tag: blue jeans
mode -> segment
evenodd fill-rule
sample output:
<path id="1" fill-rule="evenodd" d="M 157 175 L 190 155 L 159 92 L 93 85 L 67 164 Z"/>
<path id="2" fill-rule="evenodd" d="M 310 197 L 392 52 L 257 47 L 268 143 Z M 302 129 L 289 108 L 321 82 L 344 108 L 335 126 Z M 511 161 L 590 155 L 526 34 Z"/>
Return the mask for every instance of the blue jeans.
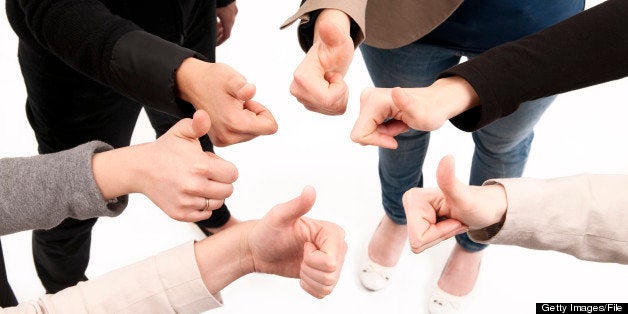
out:
<path id="1" fill-rule="evenodd" d="M 472 135 L 475 145 L 469 184 L 480 185 L 487 179 L 496 178 L 518 177 L 522 175 L 527 159 L 534 133 L 532 129 L 556 96 L 552 96 L 524 103 L 515 112 L 476 131 Z M 439 73 L 459 63 L 461 56 L 472 58 L 477 54 L 436 46 L 416 43 L 395 49 L 379 49 L 362 44 L 360 48 L 370 75 L 376 87 L 392 88 L 397 86 L 404 87 L 422 87 L 431 85 L 436 79 Z M 423 187 L 422 168 L 429 143 L 430 132 L 411 130 L 397 136 L 398 148 L 394 150 L 379 148 L 379 173 L 382 191 L 382 203 L 387 216 L 396 224 L 406 224 L 406 218 L 402 203 L 402 194 L 413 187 Z M 484 249 L 486 245 L 473 242 L 465 233 L 455 237 L 457 241 L 466 251 L 478 251 Z"/>

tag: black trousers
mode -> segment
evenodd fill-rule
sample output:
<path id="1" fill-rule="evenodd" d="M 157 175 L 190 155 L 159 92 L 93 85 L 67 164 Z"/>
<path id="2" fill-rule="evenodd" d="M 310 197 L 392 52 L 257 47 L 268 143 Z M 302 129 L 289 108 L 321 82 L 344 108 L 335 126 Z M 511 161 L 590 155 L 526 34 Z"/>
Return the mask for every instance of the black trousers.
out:
<path id="1" fill-rule="evenodd" d="M 3 308 L 15 306 L 18 304 L 15 296 L 12 290 L 9 285 L 3 256 L 2 246 L 0 241 L 0 308 Z"/>
<path id="2" fill-rule="evenodd" d="M 115 92 L 111 87 L 101 84 L 74 70 L 40 46 L 35 47 L 19 42 L 18 55 L 28 95 L 26 103 L 26 113 L 36 137 L 40 154 L 52 153 L 71 148 L 92 140 L 100 140 L 116 147 L 128 146 L 142 105 Z M 91 230 L 97 218 L 80 221 L 68 218 L 52 230 L 34 230 L 32 239 L 33 253 L 36 269 L 47 293 L 54 293 L 87 279 L 84 273 L 88 265 L 91 240 Z M 184 37 L 182 45 L 204 54 L 213 61 L 216 35 L 215 4 L 211 1 L 187 1 L 192 7 L 182 7 L 184 31 L 178 37 L 165 33 L 156 35 L 179 42 Z M 145 107 L 149 119 L 158 137 L 164 133 L 180 119 Z M 205 227 L 220 227 L 229 220 L 230 213 L 224 204 L 220 209 L 214 211 L 210 219 L 198 224 Z M 214 150 L 210 141 L 206 135 L 201 141 L 204 150 L 210 151 Z M 163 20 L 155 19 L 157 30 L 164 27 Z M 7 282 L 0 282 L 0 289 L 10 291 Z M 140 25 L 150 30 L 150 25 Z"/>

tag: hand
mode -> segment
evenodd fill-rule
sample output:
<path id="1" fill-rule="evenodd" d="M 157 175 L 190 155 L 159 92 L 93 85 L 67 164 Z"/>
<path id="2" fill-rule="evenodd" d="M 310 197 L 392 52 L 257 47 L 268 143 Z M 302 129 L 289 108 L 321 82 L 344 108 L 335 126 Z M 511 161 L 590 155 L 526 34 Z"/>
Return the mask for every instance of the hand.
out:
<path id="1" fill-rule="evenodd" d="M 348 99 L 348 86 L 343 80 L 352 60 L 354 49 L 354 44 L 350 36 L 350 19 L 344 12 L 327 8 L 318 17 L 315 27 L 313 46 L 309 50 L 301 63 L 294 72 L 294 79 L 290 87 L 290 93 L 309 110 L 329 115 L 339 115 L 345 112 Z"/>
<path id="2" fill-rule="evenodd" d="M 218 18 L 217 27 L 217 46 L 221 45 L 224 42 L 230 37 L 231 31 L 235 22 L 235 19 L 238 12 L 238 9 L 235 1 L 224 7 L 216 8 L 216 14 Z"/>
<path id="3" fill-rule="evenodd" d="M 272 115 L 263 105 L 252 99 L 255 94 L 255 86 L 247 82 L 243 76 L 227 65 L 219 63 L 209 63 L 193 58 L 187 58 L 181 65 L 176 74 L 177 89 L 181 98 L 193 104 L 195 108 L 205 110 L 211 118 L 212 125 L 208 133 L 214 145 L 219 146 L 225 146 L 250 140 L 260 135 L 274 134 L 277 130 L 277 125 Z"/>
<path id="4" fill-rule="evenodd" d="M 406 214 L 410 245 L 413 252 L 418 253 L 448 238 L 471 229 L 481 229 L 501 221 L 507 207 L 507 201 L 505 191 L 501 185 L 477 186 L 467 186 L 455 178 L 454 157 L 446 156 L 440 161 L 437 171 L 437 181 L 439 188 L 414 188 L 404 193 L 403 198 L 403 203 Z"/>
<path id="5" fill-rule="evenodd" d="M 223 203 L 225 198 L 229 197 L 233 191 L 232 183 L 236 180 L 238 175 L 236 167 L 231 163 L 209 152 L 203 152 L 198 138 L 205 135 L 209 129 L 211 123 L 207 114 L 203 111 L 197 111 L 192 119 L 183 119 L 176 124 L 166 133 L 154 142 L 134 147 L 137 156 L 135 160 L 141 167 L 139 175 L 132 179 L 135 185 L 134 190 L 145 195 L 168 215 L 174 219 L 182 221 L 200 221 L 210 217 L 213 209 L 219 208 Z M 209 210 L 203 210 L 206 206 L 206 199 L 209 199 Z"/>
<path id="6" fill-rule="evenodd" d="M 478 96 L 470 85 L 463 79 L 459 77 L 451 77 L 438 80 L 428 88 L 396 88 L 392 89 L 376 88 L 368 88 L 363 91 L 360 98 L 360 113 L 351 133 L 352 140 L 363 145 L 374 145 L 391 149 L 397 148 L 397 142 L 393 137 L 411 128 L 423 131 L 432 131 L 438 129 L 449 119 L 469 109 L 478 103 Z"/>
<path id="7" fill-rule="evenodd" d="M 294 278 L 300 278 L 301 287 L 315 297 L 322 298 L 331 293 L 338 280 L 346 252 L 347 246 L 344 240 L 344 230 L 334 223 L 302 217 L 313 207 L 315 199 L 315 190 L 311 187 L 305 187 L 300 196 L 286 203 L 280 204 L 271 209 L 262 219 L 253 226 L 248 235 L 248 246 L 254 270 L 258 272 L 274 274 Z"/>

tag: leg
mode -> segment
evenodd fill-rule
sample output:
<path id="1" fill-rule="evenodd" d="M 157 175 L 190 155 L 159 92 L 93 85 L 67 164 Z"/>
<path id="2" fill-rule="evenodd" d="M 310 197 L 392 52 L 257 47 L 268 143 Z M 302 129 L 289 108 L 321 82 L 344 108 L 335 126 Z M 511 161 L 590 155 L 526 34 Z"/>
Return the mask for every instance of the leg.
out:
<path id="1" fill-rule="evenodd" d="M 36 136 L 39 152 L 43 154 L 64 150 L 92 140 L 101 140 L 117 147 L 127 146 L 140 109 L 139 105 L 121 96 L 109 88 L 93 81 L 76 72 L 48 53 L 20 44 L 18 54 L 28 96 L 26 107 L 27 116 Z M 50 230 L 37 230 L 33 232 L 32 243 L 36 270 L 47 292 L 54 293 L 85 279 L 84 273 L 88 263 L 91 238 L 91 231 L 96 219 L 83 220 L 66 219 L 58 226 Z"/>
<path id="2" fill-rule="evenodd" d="M 1 241 L 0 243 L 0 308 L 10 307 L 18 305 L 17 300 L 8 282 L 8 280 L 5 266 L 2 248 Z"/>
<path id="3" fill-rule="evenodd" d="M 429 133 L 411 130 L 396 137 L 399 144 L 397 150 L 379 149 L 379 172 L 382 191 L 382 202 L 386 214 L 371 239 L 368 250 L 368 255 L 371 261 L 382 266 L 389 267 L 394 266 L 399 258 L 407 237 L 405 212 L 402 205 L 402 196 L 404 192 L 413 187 L 422 186 L 422 166 L 427 150 L 429 142 Z M 361 51 L 374 84 L 378 87 L 413 87 L 428 86 L 435 80 L 438 73 L 458 63 L 460 56 L 454 51 L 433 46 L 419 44 L 415 43 L 401 48 L 389 50 L 373 48 L 365 45 L 361 45 Z M 363 284 L 373 290 L 377 290 L 376 286 L 368 284 L 363 271 L 361 277 Z"/>

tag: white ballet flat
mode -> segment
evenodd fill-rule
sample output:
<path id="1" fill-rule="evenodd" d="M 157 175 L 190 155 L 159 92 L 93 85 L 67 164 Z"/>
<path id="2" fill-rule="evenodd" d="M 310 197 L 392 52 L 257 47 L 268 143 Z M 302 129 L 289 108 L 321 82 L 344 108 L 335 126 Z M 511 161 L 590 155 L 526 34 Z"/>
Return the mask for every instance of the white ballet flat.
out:
<path id="1" fill-rule="evenodd" d="M 473 295 L 476 288 L 466 295 L 462 296 L 458 296 L 452 295 L 444 291 L 437 284 L 431 295 L 429 299 L 428 309 L 430 314 L 454 314 L 463 313 L 473 299 Z"/>
<path id="2" fill-rule="evenodd" d="M 367 289 L 373 291 L 377 291 L 383 289 L 389 285 L 394 267 L 383 266 L 379 264 L 374 262 L 369 258 L 367 256 L 367 260 L 359 272 L 359 278 L 362 285 Z"/>

